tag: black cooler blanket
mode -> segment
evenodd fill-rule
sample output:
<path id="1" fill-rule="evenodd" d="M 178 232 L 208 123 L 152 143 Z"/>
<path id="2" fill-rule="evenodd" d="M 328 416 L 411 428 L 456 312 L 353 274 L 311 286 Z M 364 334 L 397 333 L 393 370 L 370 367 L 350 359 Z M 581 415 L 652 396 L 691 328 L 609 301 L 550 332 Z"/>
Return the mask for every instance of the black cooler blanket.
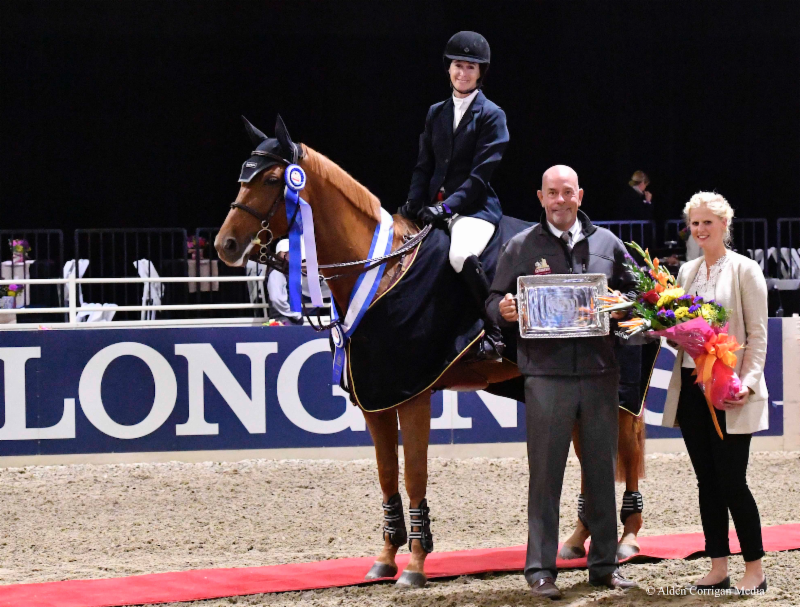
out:
<path id="1" fill-rule="evenodd" d="M 416 257 L 404 276 L 386 293 L 371 305 L 351 338 L 348 347 L 349 380 L 352 398 L 363 410 L 374 412 L 394 407 L 430 388 L 464 350 L 478 338 L 483 328 L 482 315 L 462 281 L 449 263 L 450 235 L 443 229 L 433 229 L 421 244 Z M 504 217 L 481 258 L 488 277 L 492 281 L 501 246 L 512 237 L 533 224 L 509 217 Z M 496 384 L 497 390 L 489 390 L 513 398 L 523 399 L 522 381 Z M 516 341 L 506 341 L 506 351 L 512 357 L 516 351 Z M 515 340 L 514 330 L 504 332 L 505 340 Z"/>

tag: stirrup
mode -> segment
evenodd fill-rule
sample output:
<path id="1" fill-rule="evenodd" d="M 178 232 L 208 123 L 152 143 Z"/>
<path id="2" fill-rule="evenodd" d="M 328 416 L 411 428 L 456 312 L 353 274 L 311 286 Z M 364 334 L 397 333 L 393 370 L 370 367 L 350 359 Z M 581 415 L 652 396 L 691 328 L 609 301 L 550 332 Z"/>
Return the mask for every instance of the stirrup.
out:
<path id="1" fill-rule="evenodd" d="M 404 518 L 402 502 L 400 494 L 397 493 L 389 499 L 388 503 L 383 503 L 384 516 L 383 539 L 389 538 L 391 544 L 397 548 L 405 544 L 407 540 L 407 531 Z"/>
<path id="2" fill-rule="evenodd" d="M 643 496 L 638 492 L 624 491 L 622 505 L 620 512 L 620 519 L 622 524 L 624 525 L 626 520 L 630 515 L 643 512 Z"/>
<path id="3" fill-rule="evenodd" d="M 409 551 L 412 549 L 412 543 L 414 539 L 418 540 L 423 550 L 427 553 L 433 552 L 433 537 L 430 528 L 430 522 L 429 514 L 430 510 L 427 505 L 427 500 L 423 499 L 420 503 L 418 508 L 409 508 L 409 525 L 412 529 L 408 534 Z M 418 530 L 414 531 L 415 526 Z"/>
<path id="4" fill-rule="evenodd" d="M 585 499 L 583 494 L 579 494 L 578 499 L 578 513 L 577 515 L 579 520 L 584 526 L 588 531 L 589 527 L 588 522 L 585 515 Z"/>

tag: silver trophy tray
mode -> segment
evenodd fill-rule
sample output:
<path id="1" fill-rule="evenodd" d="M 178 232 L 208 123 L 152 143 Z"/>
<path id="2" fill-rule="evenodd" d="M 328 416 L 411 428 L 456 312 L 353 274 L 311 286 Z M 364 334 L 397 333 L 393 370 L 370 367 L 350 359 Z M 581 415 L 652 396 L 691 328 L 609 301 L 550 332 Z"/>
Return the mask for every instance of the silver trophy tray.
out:
<path id="1" fill-rule="evenodd" d="M 519 277 L 517 281 L 518 292 L 517 299 L 520 336 L 527 339 L 546 338 L 563 338 L 600 336 L 609 335 L 609 315 L 597 312 L 600 303 L 597 298 L 607 293 L 607 275 L 599 274 L 553 274 Z"/>

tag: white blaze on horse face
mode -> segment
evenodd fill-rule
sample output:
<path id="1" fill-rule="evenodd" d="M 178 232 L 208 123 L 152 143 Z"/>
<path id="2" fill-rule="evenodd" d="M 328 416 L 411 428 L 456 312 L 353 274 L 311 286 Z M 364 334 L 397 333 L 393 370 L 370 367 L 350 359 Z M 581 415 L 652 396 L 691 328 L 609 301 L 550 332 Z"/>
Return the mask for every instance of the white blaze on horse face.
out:
<path id="1" fill-rule="evenodd" d="M 231 265 L 236 267 L 240 267 L 245 266 L 251 252 L 254 246 L 254 242 L 251 240 L 247 246 L 244 250 L 240 258 L 235 262 Z"/>

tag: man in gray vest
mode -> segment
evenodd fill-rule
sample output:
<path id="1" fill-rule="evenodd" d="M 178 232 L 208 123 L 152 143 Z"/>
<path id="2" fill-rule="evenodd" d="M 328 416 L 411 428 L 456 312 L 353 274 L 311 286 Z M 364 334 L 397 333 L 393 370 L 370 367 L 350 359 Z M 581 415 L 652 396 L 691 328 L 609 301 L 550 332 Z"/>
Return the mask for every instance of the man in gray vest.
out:
<path id="1" fill-rule="evenodd" d="M 614 475 L 617 452 L 619 367 L 614 354 L 613 320 L 610 336 L 548 339 L 518 339 L 518 366 L 525 379 L 526 420 L 530 479 L 528 507 L 529 531 L 525 576 L 535 596 L 561 598 L 556 584 L 560 494 L 573 426 L 577 424 L 583 452 L 583 473 L 585 480 L 585 516 L 593 536 L 588 558 L 590 584 L 612 588 L 628 588 L 636 585 L 620 575 L 618 568 L 616 512 Z M 545 171 L 538 196 L 544 210 L 540 223 L 516 235 L 503 247 L 486 307 L 487 313 L 501 326 L 508 327 L 519 321 L 514 296 L 518 276 L 550 274 L 605 273 L 610 288 L 625 292 L 632 290 L 633 279 L 623 266 L 626 250 L 621 241 L 608 230 L 595 226 L 580 209 L 583 196 L 575 170 L 559 164 Z"/>

